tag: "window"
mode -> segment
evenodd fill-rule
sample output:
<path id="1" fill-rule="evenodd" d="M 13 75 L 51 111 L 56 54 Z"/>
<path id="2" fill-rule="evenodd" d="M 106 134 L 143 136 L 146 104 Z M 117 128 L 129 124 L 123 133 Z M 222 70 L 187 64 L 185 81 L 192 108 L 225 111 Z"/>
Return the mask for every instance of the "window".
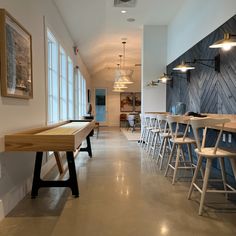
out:
<path id="1" fill-rule="evenodd" d="M 58 101 L 59 97 L 59 93 L 58 72 L 58 44 L 56 40 L 49 30 L 47 33 L 48 43 L 48 94 L 48 122 L 50 123 L 54 123 L 58 121 L 59 119 L 59 106 Z"/>
<path id="2" fill-rule="evenodd" d="M 72 61 L 69 56 L 68 59 L 68 119 L 74 119 L 74 76 L 73 65 Z"/>
<path id="3" fill-rule="evenodd" d="M 76 111 L 75 117 L 78 119 L 82 116 L 86 114 L 86 82 L 81 73 L 79 69 L 78 69 L 76 74 L 75 95 L 76 103 L 76 107 L 75 111 Z"/>
<path id="4" fill-rule="evenodd" d="M 79 118 L 86 113 L 86 82 L 83 76 L 78 69 L 75 75 L 75 82 L 74 79 L 74 68 L 72 59 L 68 56 L 65 49 L 60 44 L 56 38 L 48 28 L 47 33 L 48 67 L 48 123 L 55 123 L 64 120 L 70 119 Z"/>
<path id="5" fill-rule="evenodd" d="M 60 48 L 60 120 L 67 120 L 67 84 L 68 86 L 67 79 L 67 57 L 65 52 L 63 48 L 61 46 Z"/>

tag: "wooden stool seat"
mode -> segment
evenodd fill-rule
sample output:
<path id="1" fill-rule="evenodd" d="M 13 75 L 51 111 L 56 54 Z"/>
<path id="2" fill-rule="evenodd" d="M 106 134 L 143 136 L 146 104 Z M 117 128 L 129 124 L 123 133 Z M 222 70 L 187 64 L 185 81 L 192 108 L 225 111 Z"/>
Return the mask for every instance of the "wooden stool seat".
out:
<path id="1" fill-rule="evenodd" d="M 183 139 L 182 137 L 180 138 L 170 139 L 171 142 L 178 144 L 195 144 L 196 142 L 194 139 L 187 137 Z"/>

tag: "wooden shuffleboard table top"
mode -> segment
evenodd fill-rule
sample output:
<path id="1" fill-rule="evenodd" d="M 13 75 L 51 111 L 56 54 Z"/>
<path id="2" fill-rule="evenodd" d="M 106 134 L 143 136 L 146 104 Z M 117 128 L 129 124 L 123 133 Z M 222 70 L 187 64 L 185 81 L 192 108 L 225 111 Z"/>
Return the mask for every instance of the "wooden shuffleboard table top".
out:
<path id="1" fill-rule="evenodd" d="M 5 151 L 33 151 L 37 152 L 42 151 L 75 151 L 79 146 L 82 142 L 89 134 L 93 129 L 95 125 L 95 121 L 67 121 L 62 123 L 61 123 L 50 126 L 47 126 L 11 134 L 5 136 Z"/>

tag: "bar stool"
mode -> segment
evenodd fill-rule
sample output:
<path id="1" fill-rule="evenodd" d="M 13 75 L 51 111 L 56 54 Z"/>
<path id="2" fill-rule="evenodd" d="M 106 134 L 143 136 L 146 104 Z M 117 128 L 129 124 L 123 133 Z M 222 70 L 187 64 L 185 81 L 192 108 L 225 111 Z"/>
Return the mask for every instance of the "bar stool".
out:
<path id="1" fill-rule="evenodd" d="M 150 143 L 149 147 L 148 154 L 152 156 L 153 160 L 154 158 L 154 156 L 157 149 L 158 148 L 160 147 L 161 142 L 159 132 L 160 134 L 160 126 L 158 116 L 157 114 L 155 124 L 153 129 L 151 131 Z"/>
<path id="2" fill-rule="evenodd" d="M 189 126 L 190 117 L 187 117 L 183 118 L 183 116 L 168 116 L 167 119 L 171 135 L 171 139 L 170 140 L 172 143 L 172 148 L 170 156 L 169 154 L 168 162 L 165 174 L 165 176 L 167 176 L 169 168 L 173 169 L 174 173 L 173 174 L 172 184 L 174 184 L 176 179 L 176 176 L 178 169 L 190 169 L 192 170 L 196 168 L 196 166 L 193 162 L 193 160 L 191 150 L 191 144 L 196 145 L 196 143 L 194 139 L 187 137 L 187 134 Z M 182 122 L 188 123 L 187 124 L 185 128 L 183 136 L 181 137 L 178 136 L 179 127 L 179 123 L 183 123 Z M 186 145 L 187 147 L 189 160 L 186 159 L 183 150 L 183 145 Z M 174 154 L 175 149 L 177 149 L 177 153 L 176 156 L 175 161 L 173 160 Z M 181 167 L 180 164 L 184 164 Z M 175 124 L 175 128 L 173 127 Z M 180 159 L 181 157 L 182 161 Z"/>
<path id="3" fill-rule="evenodd" d="M 148 114 L 142 115 L 140 113 L 141 125 L 141 133 L 139 143 L 142 147 L 143 144 L 146 136 L 147 127 L 149 126 L 150 118 Z"/>
<path id="4" fill-rule="evenodd" d="M 232 165 L 236 160 L 236 150 L 232 150 L 228 148 L 218 148 L 219 143 L 225 123 L 229 122 L 229 119 L 224 119 L 202 118 L 192 118 L 190 122 L 191 123 L 195 139 L 196 139 L 197 147 L 195 150 L 198 158 L 197 166 L 195 170 L 194 174 L 189 191 L 188 196 L 190 200 L 194 186 L 201 194 L 200 204 L 199 209 L 199 215 L 202 215 L 205 198 L 207 192 L 224 193 L 236 193 L 236 189 L 235 189 L 227 183 L 227 178 L 226 178 L 224 162 L 224 158 L 230 158 Z M 222 178 L 223 186 L 224 184 L 224 190 L 208 190 L 208 182 L 213 159 L 217 159 L 219 160 Z M 220 126 L 220 131 L 218 135 L 214 146 L 212 147 L 206 146 L 207 132 L 208 128 L 216 125 Z M 203 180 L 203 184 L 202 189 L 196 182 L 198 173 L 203 164 L 203 158 L 206 158 L 206 163 L 205 172 Z M 199 137 L 199 129 L 203 127 L 203 136 L 201 141 Z M 235 168 L 236 166 L 232 166 L 235 174 Z"/>
<path id="5" fill-rule="evenodd" d="M 150 117 L 150 121 L 148 129 L 148 133 L 146 145 L 146 150 L 149 154 L 150 153 L 150 149 L 153 144 L 153 142 L 156 132 L 158 132 L 158 124 L 157 115 L 155 114 L 151 114 Z"/>
<path id="6" fill-rule="evenodd" d="M 171 145 L 169 139 L 171 136 L 169 131 L 167 127 L 167 116 L 163 114 L 158 114 L 157 117 L 159 128 L 159 140 L 160 144 L 159 151 L 157 157 L 156 163 L 158 164 L 160 160 L 160 165 L 159 169 L 161 170 L 162 168 L 163 160 L 167 154 L 171 149 Z M 158 142 L 157 138 L 155 141 L 154 147 L 156 148 L 156 142 Z M 155 155 L 155 151 L 154 150 L 153 155 Z"/>
<path id="7" fill-rule="evenodd" d="M 149 146 L 150 142 L 149 137 L 150 139 L 150 133 L 153 128 L 154 128 L 156 119 L 156 115 L 154 114 L 147 114 L 147 115 L 146 119 L 148 120 L 146 128 L 146 130 L 144 138 L 143 146 L 145 150 L 147 150 Z"/>

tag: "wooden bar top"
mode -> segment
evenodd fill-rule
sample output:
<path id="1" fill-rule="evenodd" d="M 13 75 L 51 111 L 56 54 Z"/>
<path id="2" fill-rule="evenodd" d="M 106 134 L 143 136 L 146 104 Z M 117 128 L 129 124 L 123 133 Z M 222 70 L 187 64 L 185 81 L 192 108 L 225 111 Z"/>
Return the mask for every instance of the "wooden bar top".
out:
<path id="1" fill-rule="evenodd" d="M 227 132 L 229 132 L 236 133 L 236 115 L 232 114 L 218 114 L 204 113 L 204 115 L 208 115 L 206 116 L 212 118 L 225 119 L 229 119 L 230 121 L 231 122 L 226 123 L 223 130 Z M 216 129 L 220 129 L 220 127 L 215 126 L 213 127 L 210 128 Z"/>
<path id="2" fill-rule="evenodd" d="M 214 118 L 220 118 L 225 119 L 225 118 L 230 120 L 230 122 L 225 124 L 225 126 L 223 130 L 226 132 L 229 132 L 236 133 L 236 115 L 234 114 L 220 114 L 206 113 L 202 113 L 202 115 L 206 115 L 207 117 Z M 167 115 L 171 113 L 167 112 L 145 112 L 145 114 L 167 114 Z M 220 127 L 215 126 L 213 127 L 210 128 L 216 129 L 220 129 Z M 185 122 L 183 121 L 183 123 L 187 123 Z"/>

